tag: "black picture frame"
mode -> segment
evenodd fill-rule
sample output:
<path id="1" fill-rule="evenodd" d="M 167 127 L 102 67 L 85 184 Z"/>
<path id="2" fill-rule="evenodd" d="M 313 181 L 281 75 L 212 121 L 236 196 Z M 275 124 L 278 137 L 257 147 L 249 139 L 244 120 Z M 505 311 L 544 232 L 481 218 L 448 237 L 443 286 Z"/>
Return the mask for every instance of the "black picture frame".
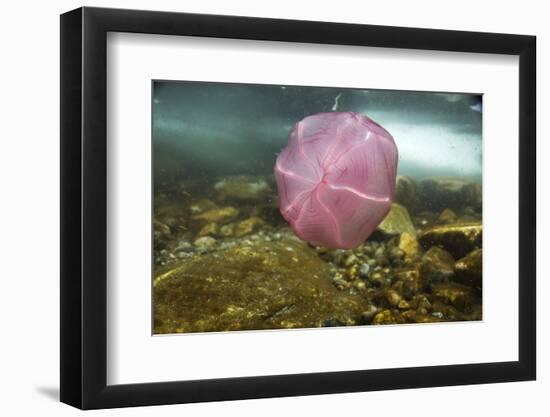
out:
<path id="1" fill-rule="evenodd" d="M 82 409 L 89 409 L 320 394 L 532 380 L 536 378 L 536 123 L 536 38 L 532 36 L 273 19 L 96 8 L 83 7 L 61 15 L 61 359 L 61 401 Z M 265 376 L 118 385 L 107 386 L 106 300 L 107 184 L 106 40 L 108 32 L 121 32 L 312 43 L 515 55 L 519 57 L 519 294 L 519 361 L 505 362 Z"/>

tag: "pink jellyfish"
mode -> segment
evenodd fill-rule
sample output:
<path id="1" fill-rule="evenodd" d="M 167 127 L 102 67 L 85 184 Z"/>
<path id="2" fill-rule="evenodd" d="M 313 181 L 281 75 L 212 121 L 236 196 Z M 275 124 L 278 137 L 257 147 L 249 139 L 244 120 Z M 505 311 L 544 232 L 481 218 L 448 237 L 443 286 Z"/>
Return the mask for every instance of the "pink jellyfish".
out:
<path id="1" fill-rule="evenodd" d="M 288 146 L 278 155 L 274 171 L 278 188 L 280 212 L 289 223 L 297 236 L 314 245 L 347 249 L 356 247 L 366 240 L 388 213 L 394 197 L 398 156 L 398 151 L 392 136 L 385 129 L 368 117 L 351 112 L 331 112 L 308 116 L 295 124 L 289 136 Z"/>

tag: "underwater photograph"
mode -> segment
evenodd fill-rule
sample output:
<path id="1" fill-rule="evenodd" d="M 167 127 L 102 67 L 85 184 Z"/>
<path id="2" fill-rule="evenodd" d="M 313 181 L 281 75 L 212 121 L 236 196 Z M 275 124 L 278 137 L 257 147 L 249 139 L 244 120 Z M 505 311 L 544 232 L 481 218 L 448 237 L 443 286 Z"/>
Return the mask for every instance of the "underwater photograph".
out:
<path id="1" fill-rule="evenodd" d="M 170 80 L 152 80 L 153 215 L 152 334 L 166 334 L 401 324 L 482 321 L 482 98 L 481 94 L 281 85 L 245 84 Z"/>

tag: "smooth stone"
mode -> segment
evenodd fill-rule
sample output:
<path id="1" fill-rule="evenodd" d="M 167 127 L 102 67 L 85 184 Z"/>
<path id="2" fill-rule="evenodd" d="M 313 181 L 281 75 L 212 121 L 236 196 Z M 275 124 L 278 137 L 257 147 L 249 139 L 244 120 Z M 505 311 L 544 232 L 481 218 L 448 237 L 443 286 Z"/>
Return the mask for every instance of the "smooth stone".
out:
<path id="1" fill-rule="evenodd" d="M 235 218 L 239 215 L 239 210 L 234 207 L 230 206 L 225 207 L 212 209 L 202 213 L 194 216 L 194 219 L 203 220 L 207 222 L 226 222 Z"/>
<path id="2" fill-rule="evenodd" d="M 257 229 L 266 224 L 261 218 L 255 217 L 251 217 L 238 223 L 235 230 L 235 236 L 240 237 L 247 235 L 253 232 Z"/>
<path id="3" fill-rule="evenodd" d="M 355 264 L 358 260 L 357 256 L 354 254 L 352 254 L 348 256 L 345 261 L 344 264 L 346 267 L 349 267 Z"/>
<path id="4" fill-rule="evenodd" d="M 213 238 L 209 236 L 205 236 L 197 239 L 193 242 L 196 247 L 200 249 L 209 249 L 215 246 L 217 242 L 216 239 Z"/>
<path id="5" fill-rule="evenodd" d="M 428 229 L 421 233 L 419 237 L 419 241 L 422 246 L 427 249 L 433 246 L 440 246 L 452 254 L 457 259 L 463 257 L 475 249 L 481 247 L 482 243 L 482 226 L 481 222 L 471 222 L 469 223 L 458 223 L 450 225 L 445 225 L 435 226 Z"/>
<path id="6" fill-rule="evenodd" d="M 345 266 L 345 263 L 349 255 L 349 252 L 345 250 L 337 249 L 332 252 L 333 258 L 335 264 L 341 266 Z"/>
<path id="7" fill-rule="evenodd" d="M 386 289 L 385 295 L 386 299 L 390 305 L 390 306 L 395 307 L 397 307 L 402 300 L 402 298 L 400 294 L 396 291 L 392 289 L 388 289 L 387 291 Z"/>
<path id="8" fill-rule="evenodd" d="M 220 227 L 219 234 L 224 237 L 230 237 L 234 235 L 236 225 L 234 223 L 230 223 Z"/>
<path id="9" fill-rule="evenodd" d="M 355 288 L 360 291 L 362 291 L 366 290 L 366 285 L 364 281 L 360 280 L 355 280 L 353 284 L 354 288 Z"/>
<path id="10" fill-rule="evenodd" d="M 454 259 L 450 253 L 436 246 L 434 246 L 424 253 L 422 257 L 422 271 L 423 277 L 427 282 L 432 283 L 447 281 L 454 273 Z"/>
<path id="11" fill-rule="evenodd" d="M 277 242 L 261 243 L 247 248 L 239 247 L 208 253 L 179 262 L 168 270 L 156 275 L 153 282 L 154 334 L 170 333 L 322 327 L 329 319 L 345 325 L 361 323 L 361 315 L 370 304 L 362 295 L 352 295 L 345 291 L 338 291 L 332 283 L 328 265 L 318 257 L 315 250 L 294 240 L 283 240 Z"/>
<path id="12" fill-rule="evenodd" d="M 159 221 L 155 219 L 153 223 L 155 233 L 158 233 L 159 236 L 166 236 L 171 234 L 171 230 L 169 226 L 166 224 Z"/>
<path id="13" fill-rule="evenodd" d="M 165 248 L 169 245 L 169 241 L 173 238 L 171 230 L 169 226 L 155 219 L 153 223 L 154 250 L 157 251 L 161 249 Z"/>
<path id="14" fill-rule="evenodd" d="M 457 217 L 456 213 L 452 210 L 448 208 L 445 208 L 440 214 L 437 220 L 441 223 L 452 223 L 456 221 Z"/>
<path id="15" fill-rule="evenodd" d="M 360 265 L 359 273 L 361 278 L 367 278 L 371 269 L 370 265 L 368 263 L 364 263 Z"/>
<path id="16" fill-rule="evenodd" d="M 455 262 L 455 275 L 454 280 L 463 284 L 471 286 L 480 289 L 482 285 L 482 249 L 477 249 Z"/>
<path id="17" fill-rule="evenodd" d="M 368 280 L 373 284 L 377 286 L 382 286 L 386 284 L 387 282 L 385 275 L 382 272 L 378 271 L 374 271 L 368 276 Z"/>
<path id="18" fill-rule="evenodd" d="M 216 208 L 216 204 L 210 200 L 208 199 L 200 199 L 195 201 L 189 206 L 190 212 L 194 215 L 196 215 Z"/>
<path id="19" fill-rule="evenodd" d="M 348 268 L 347 272 L 347 276 L 348 280 L 352 281 L 356 280 L 359 276 L 359 267 L 357 264 L 353 264 L 352 266 Z"/>
<path id="20" fill-rule="evenodd" d="M 263 177 L 247 176 L 234 176 L 230 177 L 226 177 L 215 183 L 214 188 L 217 194 L 219 200 L 254 201 L 262 200 L 266 196 L 272 192 L 272 190 L 268 182 Z"/>
<path id="21" fill-rule="evenodd" d="M 405 261 L 409 262 L 417 258 L 420 248 L 416 237 L 406 232 L 405 232 L 400 235 L 398 247 L 404 252 L 405 256 Z"/>
<path id="22" fill-rule="evenodd" d="M 401 248 L 397 247 L 393 247 L 390 251 L 390 258 L 395 261 L 396 260 L 400 260 L 404 258 L 405 254 L 405 253 Z"/>
<path id="23" fill-rule="evenodd" d="M 367 323 L 370 323 L 376 314 L 378 310 L 376 306 L 372 304 L 371 304 L 367 306 L 367 308 L 362 312 L 361 316 L 363 320 Z"/>
<path id="24" fill-rule="evenodd" d="M 375 259 L 377 257 L 384 256 L 385 254 L 385 250 L 384 246 L 378 246 L 375 251 L 374 254 Z"/>
<path id="25" fill-rule="evenodd" d="M 390 235 L 397 235 L 405 232 L 415 237 L 417 233 L 409 214 L 406 208 L 398 203 L 393 203 L 389 212 L 382 222 L 378 225 L 378 229 L 384 233 Z"/>
<path id="26" fill-rule="evenodd" d="M 201 229 L 198 234 L 199 237 L 211 235 L 211 236 L 216 235 L 218 231 L 218 227 L 216 223 L 209 223 L 204 226 Z"/>
<path id="27" fill-rule="evenodd" d="M 187 252 L 192 250 L 193 249 L 193 245 L 190 242 L 186 241 L 180 241 L 177 245 L 174 250 L 174 252 Z"/>

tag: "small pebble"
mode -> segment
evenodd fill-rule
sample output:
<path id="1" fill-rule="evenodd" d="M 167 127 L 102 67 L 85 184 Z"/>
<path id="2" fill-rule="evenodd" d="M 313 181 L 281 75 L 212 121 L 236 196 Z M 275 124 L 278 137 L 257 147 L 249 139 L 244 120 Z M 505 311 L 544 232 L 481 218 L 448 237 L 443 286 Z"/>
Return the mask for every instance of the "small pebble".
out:
<path id="1" fill-rule="evenodd" d="M 344 265 L 348 267 L 349 267 L 356 263 L 358 259 L 356 255 L 352 254 L 346 258 Z"/>
<path id="2" fill-rule="evenodd" d="M 360 291 L 364 291 L 366 289 L 366 285 L 364 281 L 360 280 L 356 280 L 353 285 L 354 285 L 355 288 Z"/>
<path id="3" fill-rule="evenodd" d="M 323 327 L 332 327 L 345 326 L 345 323 L 344 323 L 339 320 L 335 318 L 330 318 L 332 319 L 328 319 L 323 323 Z"/>
<path id="4" fill-rule="evenodd" d="M 398 247 L 394 247 L 390 252 L 390 256 L 392 259 L 393 260 L 399 260 L 403 258 L 405 254 L 403 250 Z"/>
<path id="5" fill-rule="evenodd" d="M 374 271 L 374 272 L 370 274 L 368 278 L 370 282 L 376 285 L 381 286 L 382 286 L 385 280 L 384 274 L 379 271 Z"/>
<path id="6" fill-rule="evenodd" d="M 199 238 L 194 241 L 194 244 L 197 248 L 202 249 L 208 249 L 213 247 L 216 243 L 216 239 L 213 238 L 208 236 L 204 236 Z"/>
<path id="7" fill-rule="evenodd" d="M 190 242 L 184 241 L 180 241 L 174 250 L 176 253 L 179 252 L 184 252 L 191 251 L 193 248 Z"/>
<path id="8" fill-rule="evenodd" d="M 429 300 L 424 296 L 421 296 L 418 300 L 418 309 L 424 308 L 423 309 L 427 310 L 431 308 L 431 304 Z"/>
<path id="9" fill-rule="evenodd" d="M 333 258 L 335 263 L 340 266 L 344 266 L 347 258 L 347 254 L 346 251 L 342 250 L 335 250 L 333 253 Z"/>
<path id="10" fill-rule="evenodd" d="M 370 323 L 376 314 L 378 310 L 376 306 L 371 304 L 367 308 L 361 315 L 361 316 L 365 321 Z"/>
<path id="11" fill-rule="evenodd" d="M 394 307 L 398 306 L 402 300 L 401 296 L 395 291 L 390 289 L 386 291 L 386 298 L 389 304 Z"/>
<path id="12" fill-rule="evenodd" d="M 362 250 L 364 254 L 371 255 L 373 253 L 373 249 L 371 245 L 367 243 L 363 246 Z"/>
<path id="13" fill-rule="evenodd" d="M 423 307 L 421 307 L 416 310 L 417 314 L 422 315 L 427 315 L 428 313 L 427 309 Z"/>
<path id="14" fill-rule="evenodd" d="M 234 224 L 229 224 L 222 226 L 220 229 L 220 235 L 225 236 L 223 237 L 228 237 L 232 236 L 234 232 L 235 226 Z"/>
<path id="15" fill-rule="evenodd" d="M 359 273 L 362 278 L 367 278 L 369 274 L 371 268 L 369 264 L 368 263 L 364 263 L 360 266 Z"/>

